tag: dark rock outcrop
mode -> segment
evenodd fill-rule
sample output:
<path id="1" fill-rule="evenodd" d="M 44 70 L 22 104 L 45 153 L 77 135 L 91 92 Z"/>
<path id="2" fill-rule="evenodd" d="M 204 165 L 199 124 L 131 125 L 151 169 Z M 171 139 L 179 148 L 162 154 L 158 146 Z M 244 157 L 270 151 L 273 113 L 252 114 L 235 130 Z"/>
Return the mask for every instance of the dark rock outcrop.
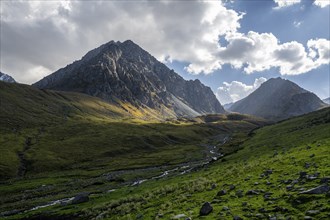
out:
<path id="1" fill-rule="evenodd" d="M 213 208 L 209 202 L 205 202 L 200 210 L 200 215 L 203 216 L 207 215 L 212 212 Z"/>
<path id="2" fill-rule="evenodd" d="M 86 202 L 90 201 L 89 200 L 89 193 L 81 193 L 77 195 L 76 195 L 72 201 L 71 204 L 78 204 Z"/>
<path id="3" fill-rule="evenodd" d="M 330 187 L 327 185 L 323 185 L 319 186 L 315 188 L 310 189 L 302 192 L 299 194 L 324 194 L 330 191 Z"/>
<path id="4" fill-rule="evenodd" d="M 198 80 L 193 80 L 187 81 L 152 56 L 133 42 L 129 40 L 124 42 L 116 42 L 112 41 L 101 46 L 87 53 L 82 59 L 71 64 L 57 71 L 34 84 L 34 86 L 43 89 L 48 89 L 79 92 L 98 97 L 110 102 L 127 102 L 139 107 L 147 107 L 162 111 L 166 114 L 167 110 L 173 111 L 176 116 L 194 116 L 209 113 L 224 113 L 224 110 L 209 87 L 207 87 Z"/>

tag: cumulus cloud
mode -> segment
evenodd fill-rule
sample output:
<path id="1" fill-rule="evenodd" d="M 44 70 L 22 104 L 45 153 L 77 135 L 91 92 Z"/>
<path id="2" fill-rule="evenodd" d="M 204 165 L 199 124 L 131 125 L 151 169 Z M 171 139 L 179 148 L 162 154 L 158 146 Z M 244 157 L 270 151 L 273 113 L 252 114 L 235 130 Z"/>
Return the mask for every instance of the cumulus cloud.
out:
<path id="1" fill-rule="evenodd" d="M 229 64 L 234 68 L 241 68 L 248 74 L 269 69 L 273 67 L 278 68 L 281 74 L 300 74 L 329 63 L 327 57 L 329 53 L 328 40 L 324 39 L 317 39 L 311 40 L 305 46 L 297 42 L 289 42 L 280 44 L 277 38 L 271 33 L 259 33 L 251 31 L 247 33 L 239 33 L 240 21 L 245 14 L 227 8 L 219 1 L 74 1 L 7 1 L 1 2 L 0 61 L 0 70 L 12 75 L 20 82 L 31 83 L 81 57 L 90 50 L 110 40 L 121 41 L 131 39 L 163 62 L 174 60 L 188 63 L 186 70 L 193 74 L 208 74 L 220 69 L 225 64 Z M 228 42 L 226 46 L 219 43 L 220 38 Z"/>
<path id="2" fill-rule="evenodd" d="M 274 9 L 279 9 L 285 7 L 291 6 L 292 5 L 297 4 L 301 2 L 301 0 L 274 0 L 274 1 L 277 5 L 278 6 Z"/>
<path id="3" fill-rule="evenodd" d="M 231 32 L 236 32 L 240 25 L 239 21 L 243 15 L 222 5 L 221 1 L 159 1 L 155 2 L 149 1 L 51 1 L 44 2 L 34 1 L 6 1 L 1 3 L 1 69 L 13 75 L 17 80 L 30 83 L 35 81 L 37 75 L 43 76 L 81 57 L 89 50 L 111 40 L 123 40 L 131 39 L 162 61 L 176 60 L 183 61 L 200 65 L 200 70 L 208 73 L 219 67 L 212 54 L 216 52 L 218 45 L 218 37 Z M 34 72 L 34 76 L 29 76 L 30 72 Z M 19 65 L 23 62 L 27 65 Z M 210 68 L 204 65 L 209 64 Z"/>
<path id="4" fill-rule="evenodd" d="M 271 68 L 279 68 L 279 72 L 283 75 L 296 75 L 308 72 L 324 64 L 329 64 L 330 62 L 328 55 L 330 51 L 329 47 L 330 43 L 329 40 L 321 39 L 309 40 L 307 44 L 307 51 L 303 45 L 295 41 L 280 44 L 277 38 L 271 33 L 259 33 L 251 31 L 246 34 L 236 32 L 227 34 L 225 38 L 229 44 L 225 47 L 218 47 L 217 51 L 214 55 L 213 65 L 208 65 L 208 64 L 213 62 L 209 59 L 207 63 L 203 63 L 214 70 L 220 68 L 224 64 L 230 64 L 235 68 L 242 68 L 248 74 L 255 72 L 259 72 L 267 70 Z M 196 69 L 193 63 L 188 67 L 188 71 L 199 74 L 204 69 L 199 66 Z"/>
<path id="5" fill-rule="evenodd" d="M 275 9 L 279 9 L 283 8 L 297 4 L 301 2 L 301 0 L 275 0 L 273 1 L 277 4 L 277 8 L 276 6 Z M 330 5 L 330 0 L 316 0 L 312 3 L 315 5 L 319 7 L 324 8 Z"/>
<path id="6" fill-rule="evenodd" d="M 324 8 L 330 5 L 330 0 L 315 0 L 314 3 L 314 5 L 318 6 L 322 8 Z"/>
<path id="7" fill-rule="evenodd" d="M 238 81 L 232 81 L 231 83 L 225 82 L 223 82 L 223 85 L 218 88 L 216 92 L 216 96 L 220 102 L 221 104 L 225 104 L 235 102 L 244 98 L 257 89 L 263 83 L 267 80 L 266 78 L 262 77 L 258 78 L 257 77 L 252 85 L 248 85 Z"/>

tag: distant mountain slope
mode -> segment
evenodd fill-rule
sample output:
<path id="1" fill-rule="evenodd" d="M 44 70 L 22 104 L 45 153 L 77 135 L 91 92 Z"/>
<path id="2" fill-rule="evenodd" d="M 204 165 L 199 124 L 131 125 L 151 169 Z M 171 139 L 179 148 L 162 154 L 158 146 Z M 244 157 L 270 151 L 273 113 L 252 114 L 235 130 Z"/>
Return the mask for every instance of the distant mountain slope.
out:
<path id="1" fill-rule="evenodd" d="M 321 100 L 325 103 L 329 105 L 330 103 L 330 97 L 328 98 Z"/>
<path id="2" fill-rule="evenodd" d="M 2 81 L 11 83 L 15 83 L 16 82 L 13 77 L 10 76 L 1 72 L 0 73 L 0 81 Z"/>
<path id="3" fill-rule="evenodd" d="M 239 113 L 255 115 L 261 117 L 274 120 L 278 120 L 288 118 L 294 116 L 300 115 L 314 111 L 321 108 L 326 105 L 314 94 L 310 92 L 303 89 L 296 84 L 288 80 L 280 78 L 272 78 L 264 83 L 255 91 L 245 98 L 235 103 L 231 106 L 229 110 L 233 112 L 239 112 Z"/>
<path id="4" fill-rule="evenodd" d="M 234 103 L 232 102 L 230 103 L 224 104 L 223 106 L 225 110 L 229 110 Z"/>
<path id="5" fill-rule="evenodd" d="M 82 59 L 71 64 L 57 71 L 34 84 L 34 86 L 38 88 L 79 92 L 99 97 L 110 102 L 115 103 L 122 101 L 131 103 L 135 106 L 146 106 L 161 111 L 174 110 L 177 116 L 195 116 L 200 114 L 213 113 L 224 113 L 224 110 L 209 87 L 204 86 L 199 80 L 187 81 L 172 70 L 171 70 L 133 42 L 128 40 L 122 43 L 112 41 L 101 46 L 87 53 Z"/>

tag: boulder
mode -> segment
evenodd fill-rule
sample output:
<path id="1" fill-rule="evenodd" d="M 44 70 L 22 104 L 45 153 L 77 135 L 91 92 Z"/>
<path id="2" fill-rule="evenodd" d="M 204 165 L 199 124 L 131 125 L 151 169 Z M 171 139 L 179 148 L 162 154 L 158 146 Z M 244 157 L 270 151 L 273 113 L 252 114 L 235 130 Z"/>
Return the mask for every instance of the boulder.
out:
<path id="1" fill-rule="evenodd" d="M 86 202 L 90 201 L 89 200 L 89 193 L 81 193 L 77 195 L 76 195 L 72 201 L 72 204 L 78 204 Z"/>
<path id="2" fill-rule="evenodd" d="M 205 202 L 201 208 L 200 211 L 200 215 L 203 216 L 207 215 L 212 212 L 213 208 L 209 202 Z"/>

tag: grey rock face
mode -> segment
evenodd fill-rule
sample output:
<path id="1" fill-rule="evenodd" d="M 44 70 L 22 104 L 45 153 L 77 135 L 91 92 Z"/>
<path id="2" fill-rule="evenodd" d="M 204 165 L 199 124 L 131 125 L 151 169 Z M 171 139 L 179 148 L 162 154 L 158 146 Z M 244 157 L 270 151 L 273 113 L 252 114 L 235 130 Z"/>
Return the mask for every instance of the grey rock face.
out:
<path id="1" fill-rule="evenodd" d="M 254 115 L 265 118 L 273 120 L 279 120 L 308 113 L 319 109 L 326 106 L 316 95 L 310 92 L 303 89 L 296 84 L 288 80 L 280 78 L 270 79 L 264 83 L 255 91 L 245 98 L 235 103 L 230 107 L 230 111 L 235 112 Z"/>
<path id="2" fill-rule="evenodd" d="M 79 92 L 98 97 L 110 102 L 127 102 L 137 106 L 146 106 L 155 109 L 160 109 L 163 107 L 173 110 L 177 116 L 194 116 L 206 113 L 224 113 L 224 110 L 209 87 L 204 86 L 199 80 L 194 80 L 187 81 L 172 70 L 171 70 L 133 42 L 128 40 L 122 43 L 112 41 L 101 46 L 87 53 L 82 59 L 71 64 L 57 71 L 34 84 L 34 86 L 43 89 L 48 89 Z"/>
<path id="3" fill-rule="evenodd" d="M 16 81 L 10 76 L 1 72 L 0 73 L 0 81 L 2 81 L 12 83 L 16 83 Z"/>
<path id="4" fill-rule="evenodd" d="M 323 185 L 319 186 L 315 188 L 310 189 L 302 192 L 299 194 L 323 194 L 328 192 L 329 190 L 330 192 L 330 187 L 327 185 Z"/>

